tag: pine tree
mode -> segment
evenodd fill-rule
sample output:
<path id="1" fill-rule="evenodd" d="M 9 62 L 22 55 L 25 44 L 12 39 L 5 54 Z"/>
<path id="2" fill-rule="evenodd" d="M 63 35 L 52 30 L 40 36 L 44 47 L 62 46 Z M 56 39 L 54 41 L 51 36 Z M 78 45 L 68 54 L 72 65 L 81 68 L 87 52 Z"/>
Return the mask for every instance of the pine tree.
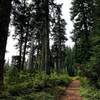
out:
<path id="1" fill-rule="evenodd" d="M 34 27 L 32 22 L 33 22 L 34 18 L 31 18 L 34 16 L 34 12 L 31 12 L 34 10 L 31 5 L 30 5 L 25 1 L 27 0 L 22 0 L 20 4 L 14 5 L 13 6 L 13 16 L 14 14 L 13 24 L 15 27 L 15 34 L 12 36 L 19 41 L 18 42 L 16 45 L 17 49 L 19 49 L 20 63 L 20 69 L 23 69 L 24 67 L 25 60 L 25 56 L 27 52 L 27 47 L 31 47 L 27 44 L 30 44 L 30 40 L 29 40 L 32 35 Z"/>
<path id="2" fill-rule="evenodd" d="M 90 56 L 91 45 L 90 42 L 90 37 L 93 27 L 92 28 L 93 22 L 93 0 L 76 0 L 72 1 L 71 15 L 71 19 L 74 23 L 74 29 L 72 33 L 73 33 L 73 37 L 72 38 L 75 43 L 75 55 L 76 63 L 84 64 L 85 63 L 89 60 Z"/>
<path id="3" fill-rule="evenodd" d="M 66 47 L 65 50 L 65 63 L 64 61 L 65 65 L 65 69 L 68 73 L 70 76 L 76 75 L 75 74 L 74 61 L 74 48 Z"/>
<path id="4" fill-rule="evenodd" d="M 51 70 L 50 65 L 50 48 L 49 43 L 50 37 L 49 39 L 50 31 L 50 21 L 51 21 L 50 19 L 51 15 L 50 8 L 53 8 L 54 4 L 55 6 L 54 1 L 44 0 L 43 1 L 39 0 L 33 0 L 34 4 L 35 4 L 36 14 L 35 19 L 36 23 L 36 27 L 38 31 L 36 35 L 37 49 L 37 58 L 39 61 L 37 62 L 39 67 L 44 71 L 46 71 L 47 74 L 50 74 L 50 68 Z"/>
<path id="5" fill-rule="evenodd" d="M 55 24 L 53 28 L 53 33 L 52 34 L 54 41 L 54 43 L 52 47 L 52 51 L 54 55 L 53 55 L 55 60 L 56 68 L 59 73 L 62 67 L 63 70 L 62 66 L 63 68 L 64 66 L 64 61 L 63 63 L 64 59 L 64 54 L 65 42 L 67 39 L 65 35 L 66 35 L 65 29 L 66 31 L 65 27 L 66 23 L 64 19 L 62 19 L 61 6 L 63 5 L 57 5 L 56 12 L 55 20 Z"/>
<path id="6" fill-rule="evenodd" d="M 95 85 L 99 86 L 100 89 L 100 86 L 99 84 L 100 80 L 100 73 L 99 75 L 100 71 L 100 10 L 99 12 L 100 8 L 100 1 L 99 0 L 95 0 L 95 5 L 94 18 L 94 22 L 93 26 L 94 26 L 92 38 L 91 37 L 92 43 L 92 56 L 91 54 L 90 62 L 89 62 L 87 67 L 88 69 L 88 74 L 89 72 L 91 76 L 90 77 L 90 78 L 94 85 Z"/>

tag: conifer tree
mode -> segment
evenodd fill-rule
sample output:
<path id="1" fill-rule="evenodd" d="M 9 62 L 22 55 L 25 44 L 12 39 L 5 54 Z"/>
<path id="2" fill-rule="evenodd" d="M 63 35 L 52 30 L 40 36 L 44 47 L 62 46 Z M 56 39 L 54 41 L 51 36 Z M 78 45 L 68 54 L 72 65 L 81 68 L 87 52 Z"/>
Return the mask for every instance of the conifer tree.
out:
<path id="1" fill-rule="evenodd" d="M 19 63 L 21 64 L 19 65 L 21 70 L 22 68 L 23 70 L 25 61 L 25 56 L 27 52 L 27 47 L 31 47 L 27 44 L 30 44 L 30 40 L 29 40 L 32 35 L 32 34 L 34 27 L 33 25 L 32 27 L 33 23 L 33 19 L 35 18 L 31 18 L 34 16 L 34 12 L 31 12 L 35 9 L 33 9 L 31 4 L 30 6 L 26 1 L 27 0 L 22 0 L 20 4 L 13 5 L 13 16 L 14 14 L 13 24 L 15 27 L 15 35 L 14 33 L 13 38 L 18 40 L 18 44 L 17 42 L 16 47 L 19 51 L 20 61 Z"/>
<path id="2" fill-rule="evenodd" d="M 55 22 L 54 24 L 52 36 L 53 36 L 54 43 L 52 47 L 52 51 L 54 55 L 53 54 L 55 61 L 54 63 L 56 64 L 56 68 L 59 73 L 62 67 L 62 70 L 64 66 L 64 62 L 63 62 L 64 60 L 64 56 L 65 42 L 67 39 L 65 35 L 66 35 L 65 29 L 66 31 L 65 27 L 66 23 L 64 19 L 62 19 L 62 14 L 61 9 L 62 5 L 57 5 L 56 11 Z"/>
<path id="3" fill-rule="evenodd" d="M 90 56 L 91 45 L 90 42 L 90 38 L 93 27 L 92 28 L 93 22 L 93 0 L 73 0 L 72 2 L 71 15 L 71 19 L 74 23 L 74 29 L 72 33 L 73 33 L 73 37 L 72 38 L 75 43 L 75 57 L 76 61 L 74 62 L 78 63 L 83 64 L 87 62 L 89 60 Z"/>
<path id="4" fill-rule="evenodd" d="M 92 43 L 91 41 L 92 47 L 92 54 L 90 60 L 90 61 L 87 65 L 88 73 L 90 73 L 90 77 L 89 77 L 93 83 L 94 84 L 99 87 L 97 88 L 100 88 L 99 81 L 100 83 L 100 73 L 99 75 L 100 71 L 100 1 L 99 0 L 95 0 L 95 6 L 94 17 L 94 21 L 93 28 L 94 26 L 93 32 L 92 39 L 91 37 Z"/>

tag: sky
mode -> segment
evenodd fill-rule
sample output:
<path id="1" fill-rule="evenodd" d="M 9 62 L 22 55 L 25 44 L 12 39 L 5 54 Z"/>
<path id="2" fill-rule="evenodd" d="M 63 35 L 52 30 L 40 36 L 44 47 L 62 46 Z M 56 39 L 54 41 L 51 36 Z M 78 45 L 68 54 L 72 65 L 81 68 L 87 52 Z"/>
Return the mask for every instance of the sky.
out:
<path id="1" fill-rule="evenodd" d="M 71 32 L 73 28 L 73 24 L 70 20 L 70 13 L 71 1 L 73 0 L 56 0 L 57 3 L 63 3 L 62 10 L 63 17 L 66 21 L 67 22 L 66 29 L 66 35 L 68 39 L 68 42 L 67 40 L 66 45 L 71 46 L 69 47 L 73 47 L 74 43 L 72 42 L 71 38 L 70 38 L 72 34 L 71 33 Z M 14 28 L 12 25 L 9 29 L 10 34 L 9 35 L 7 42 L 6 52 L 7 50 L 5 57 L 6 60 L 10 60 L 11 62 L 11 58 L 13 55 L 17 55 L 18 53 L 18 51 L 16 51 L 14 46 L 16 43 L 16 41 L 12 39 L 12 35 L 14 34 Z"/>

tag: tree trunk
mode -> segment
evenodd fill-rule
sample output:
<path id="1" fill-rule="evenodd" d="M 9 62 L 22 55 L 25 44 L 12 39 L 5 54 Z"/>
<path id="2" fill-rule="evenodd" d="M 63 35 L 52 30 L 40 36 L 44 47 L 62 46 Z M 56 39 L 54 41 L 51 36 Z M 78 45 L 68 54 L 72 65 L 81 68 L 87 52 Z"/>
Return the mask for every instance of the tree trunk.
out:
<path id="1" fill-rule="evenodd" d="M 44 2 L 45 10 L 44 8 L 45 13 L 45 17 L 43 17 L 44 22 L 43 23 L 43 28 L 41 36 L 42 49 L 41 50 L 41 62 L 42 70 L 47 72 L 46 73 L 46 74 L 50 74 L 50 63 L 49 65 L 50 61 L 49 58 L 50 60 L 50 56 L 49 52 L 50 54 L 49 45 L 49 7 L 48 0 L 44 0 Z"/>
<path id="2" fill-rule="evenodd" d="M 27 69 L 29 70 L 33 70 L 34 69 L 33 66 L 34 66 L 33 63 L 33 55 L 35 51 L 34 47 L 35 37 L 34 39 L 34 34 L 37 33 L 37 29 L 34 29 L 34 31 L 31 42 L 31 46 L 29 54 L 29 58 L 28 61 L 29 59 Z"/>
<path id="3" fill-rule="evenodd" d="M 21 26 L 21 32 L 20 37 L 20 41 L 19 54 L 20 57 L 19 62 L 19 72 L 21 70 L 22 64 L 22 51 L 23 39 L 23 26 Z"/>
<path id="4" fill-rule="evenodd" d="M 28 39 L 29 29 L 29 23 L 28 21 L 27 28 L 25 37 L 25 41 L 23 54 L 22 67 L 22 71 L 24 68 L 25 61 L 26 49 Z"/>
<path id="5" fill-rule="evenodd" d="M 4 61 L 6 49 L 7 38 L 8 34 L 8 30 L 10 19 L 11 5 L 11 1 L 13 0 L 0 0 L 0 95 L 2 93 L 3 87 L 3 71 L 4 65 L 5 59 Z"/>
<path id="6" fill-rule="evenodd" d="M 34 48 L 34 38 L 32 38 L 30 51 L 29 55 L 29 59 L 27 69 L 29 70 L 33 70 L 34 68 L 33 69 L 34 64 L 33 66 L 33 60 Z"/>
<path id="7" fill-rule="evenodd" d="M 60 67 L 62 67 L 61 64 L 61 43 L 59 38 L 59 42 L 58 55 L 58 74 L 60 72 L 62 68 Z M 60 33 L 59 32 L 59 34 L 60 34 Z"/>
<path id="8" fill-rule="evenodd" d="M 48 0 L 45 0 L 45 9 L 46 13 L 45 24 L 45 69 L 47 74 L 50 74 L 50 56 L 49 52 L 50 54 L 49 47 L 49 5 Z"/>
<path id="9" fill-rule="evenodd" d="M 45 71 L 45 34 L 43 33 L 45 33 L 44 29 L 45 31 L 44 27 L 45 28 L 43 23 L 43 27 L 41 37 L 41 46 L 42 44 L 41 51 L 41 70 L 44 71 Z"/>

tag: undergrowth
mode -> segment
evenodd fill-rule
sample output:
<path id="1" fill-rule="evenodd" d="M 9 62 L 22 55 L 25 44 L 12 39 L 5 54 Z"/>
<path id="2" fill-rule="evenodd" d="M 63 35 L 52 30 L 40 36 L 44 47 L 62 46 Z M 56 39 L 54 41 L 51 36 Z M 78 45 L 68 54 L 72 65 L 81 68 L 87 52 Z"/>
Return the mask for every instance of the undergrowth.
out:
<path id="1" fill-rule="evenodd" d="M 81 82 L 81 88 L 80 89 L 81 95 L 83 99 L 84 100 L 100 100 L 100 90 L 95 87 L 91 86 L 89 82 L 86 78 L 80 78 Z"/>
<path id="2" fill-rule="evenodd" d="M 70 80 L 69 76 L 65 73 L 57 74 L 56 72 L 52 72 L 49 76 L 47 75 L 43 72 L 36 72 L 32 73 L 25 71 L 20 72 L 20 73 L 16 71 L 9 71 L 5 74 L 4 87 L 4 92 L 2 96 L 1 95 L 0 100 L 55 100 L 56 97 L 59 91 L 61 91 L 61 88 L 59 87 L 65 87 L 69 84 Z"/>

